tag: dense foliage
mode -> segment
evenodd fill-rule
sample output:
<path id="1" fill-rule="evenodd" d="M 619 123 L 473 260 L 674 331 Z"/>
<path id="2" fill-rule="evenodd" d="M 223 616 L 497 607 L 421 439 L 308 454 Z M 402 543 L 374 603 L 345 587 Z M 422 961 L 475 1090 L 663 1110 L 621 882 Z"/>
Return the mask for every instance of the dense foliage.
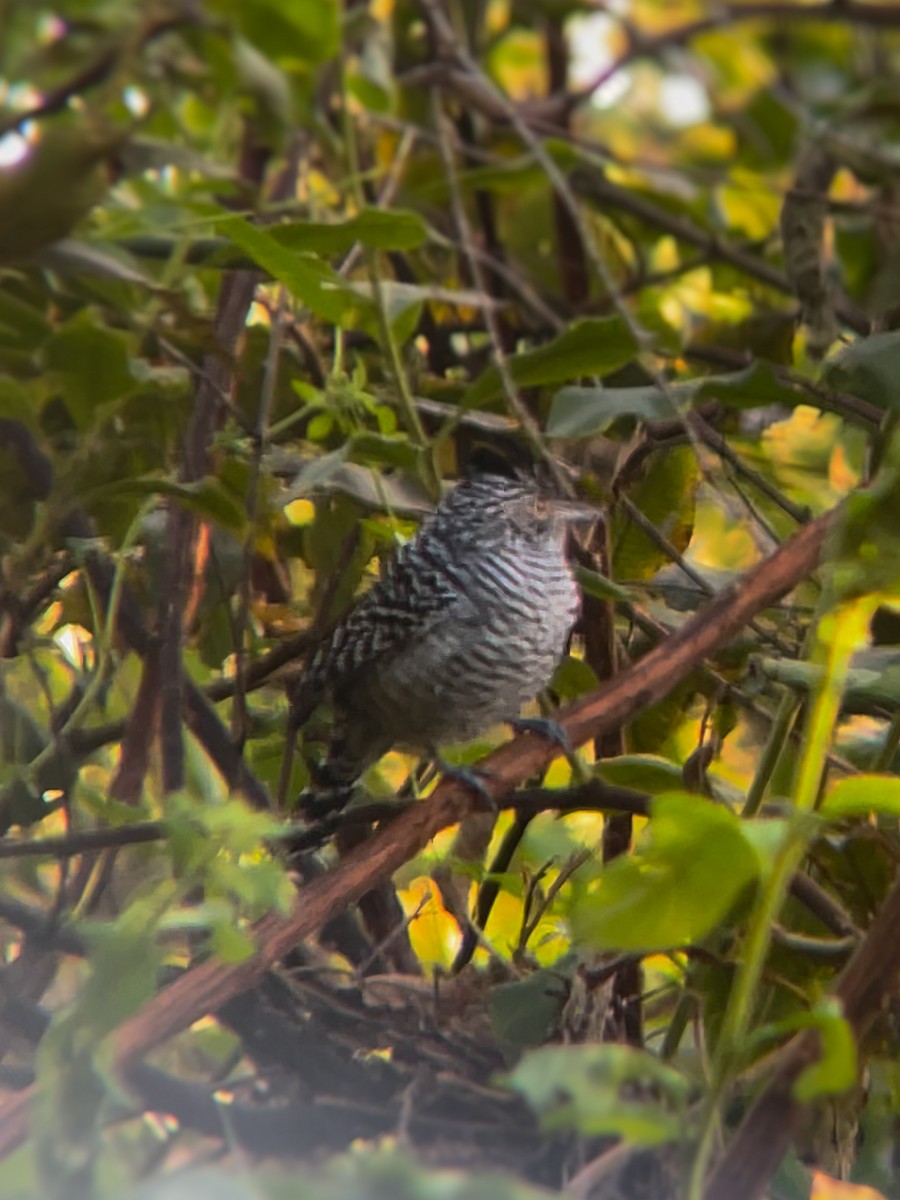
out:
<path id="1" fill-rule="evenodd" d="M 0 9 L 0 835 L 0 1197 L 531 1196 L 564 1189 L 577 1197 L 827 1196 L 829 1175 L 898 1196 L 896 946 L 900 720 L 898 326 L 900 245 L 900 9 L 891 3 L 544 2 L 267 0 L 37 0 Z M 371 802 L 318 847 L 292 807 L 308 780 L 304 753 L 286 754 L 286 685 L 313 644 L 456 475 L 472 444 L 513 437 L 607 516 L 573 551 L 585 596 L 583 619 L 551 692 L 577 750 L 566 757 L 531 735 L 495 757 L 498 820 L 454 784 L 396 816 L 393 794 L 427 796 L 433 779 L 395 752 L 366 777 Z M 486 729 L 484 742 L 455 750 L 472 762 L 508 737 Z"/>

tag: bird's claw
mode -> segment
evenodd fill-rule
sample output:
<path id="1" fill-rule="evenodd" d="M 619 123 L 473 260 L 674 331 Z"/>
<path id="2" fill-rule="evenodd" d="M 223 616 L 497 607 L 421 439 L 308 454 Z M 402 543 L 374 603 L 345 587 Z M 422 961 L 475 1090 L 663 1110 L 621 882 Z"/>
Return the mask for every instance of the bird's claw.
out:
<path id="1" fill-rule="evenodd" d="M 557 744 L 567 756 L 572 753 L 572 747 L 568 735 L 562 725 L 553 718 L 537 716 L 518 718 L 509 723 L 515 733 L 536 733 Z"/>
<path id="2" fill-rule="evenodd" d="M 289 864 L 295 863 L 305 855 L 322 848 L 342 826 L 343 814 L 340 810 L 329 812 L 309 821 L 305 828 L 293 831 L 281 841 Z"/>
<path id="3" fill-rule="evenodd" d="M 304 790 L 298 798 L 297 805 L 305 819 L 316 820 L 344 811 L 353 796 L 353 785 L 336 785 L 338 786 L 324 787 Z"/>
<path id="4" fill-rule="evenodd" d="M 491 778 L 491 773 L 481 768 L 449 763 L 437 756 L 434 760 L 435 764 L 444 776 L 455 780 L 475 793 L 482 801 L 487 809 L 495 815 L 499 812 L 496 800 L 486 785 L 485 780 Z"/>

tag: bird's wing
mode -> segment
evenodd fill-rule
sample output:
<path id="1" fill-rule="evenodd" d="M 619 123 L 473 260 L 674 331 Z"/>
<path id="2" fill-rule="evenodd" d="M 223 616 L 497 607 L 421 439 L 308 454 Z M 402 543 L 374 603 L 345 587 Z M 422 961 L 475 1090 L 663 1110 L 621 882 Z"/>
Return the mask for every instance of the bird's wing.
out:
<path id="1" fill-rule="evenodd" d="M 300 728 L 306 722 L 327 694 L 337 692 L 360 669 L 411 648 L 430 633 L 441 620 L 455 611 L 471 607 L 470 603 L 440 563 L 432 563 L 420 552 L 410 556 L 408 546 L 401 549 L 384 578 L 374 585 L 338 623 L 313 655 L 291 698 L 295 726 Z"/>

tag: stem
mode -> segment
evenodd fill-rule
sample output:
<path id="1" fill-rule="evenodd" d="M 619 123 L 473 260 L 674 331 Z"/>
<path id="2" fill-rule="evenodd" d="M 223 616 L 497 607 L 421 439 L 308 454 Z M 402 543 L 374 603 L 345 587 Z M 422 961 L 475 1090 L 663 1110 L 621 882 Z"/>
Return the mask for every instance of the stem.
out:
<path id="1" fill-rule="evenodd" d="M 775 713 L 764 749 L 756 772 L 749 788 L 742 812 L 744 818 L 756 816 L 761 806 L 767 789 L 780 757 L 789 738 L 799 709 L 797 698 L 789 689 L 785 688 Z"/>
<path id="2" fill-rule="evenodd" d="M 872 770 L 876 772 L 882 772 L 889 771 L 900 742 L 900 708 L 893 715 L 893 716 L 885 736 L 885 740 L 875 759 Z"/>
<path id="3" fill-rule="evenodd" d="M 685 992 L 680 996 L 672 1017 L 666 1029 L 663 1042 L 660 1051 L 660 1058 L 665 1062 L 670 1062 L 674 1057 L 689 1023 L 696 1013 L 697 1006 L 695 997 L 689 993 Z"/>
<path id="4" fill-rule="evenodd" d="M 822 616 L 818 625 L 816 659 L 825 666 L 811 702 L 794 793 L 794 819 L 776 856 L 751 920 L 737 968 L 714 1057 L 708 1105 L 690 1178 L 686 1200 L 702 1200 L 704 1182 L 719 1122 L 719 1102 L 739 1062 L 746 1040 L 771 938 L 771 928 L 782 907 L 792 878 L 805 855 L 813 827 L 809 819 L 816 809 L 828 746 L 838 719 L 851 656 L 865 637 L 873 605 L 871 598 L 852 601 Z"/>
<path id="5" fill-rule="evenodd" d="M 398 393 L 399 408 L 410 436 L 422 450 L 427 464 L 427 485 L 434 501 L 440 499 L 440 477 L 429 449 L 429 442 L 412 394 L 387 309 L 380 277 L 377 270 L 375 253 L 367 248 L 364 256 L 375 306 L 381 343 L 387 351 L 391 370 Z M 341 63 L 343 131 L 348 161 L 350 184 L 356 204 L 360 209 L 366 206 L 366 198 L 362 185 L 356 131 L 351 117 L 346 82 L 345 64 Z"/>
<path id="6" fill-rule="evenodd" d="M 154 501 L 148 501 L 141 508 L 129 527 L 121 546 L 110 590 L 106 618 L 99 641 L 96 666 L 84 694 L 64 725 L 33 760 L 28 763 L 25 778 L 34 779 L 41 767 L 57 753 L 59 745 L 66 735 L 79 726 L 88 714 L 107 676 L 113 652 L 113 641 L 122 591 L 124 586 L 128 552 L 136 542 L 141 533 L 147 515 L 153 506 Z M 99 625 L 98 615 L 95 611 L 95 624 Z M 88 589 L 89 601 L 93 593 Z"/>

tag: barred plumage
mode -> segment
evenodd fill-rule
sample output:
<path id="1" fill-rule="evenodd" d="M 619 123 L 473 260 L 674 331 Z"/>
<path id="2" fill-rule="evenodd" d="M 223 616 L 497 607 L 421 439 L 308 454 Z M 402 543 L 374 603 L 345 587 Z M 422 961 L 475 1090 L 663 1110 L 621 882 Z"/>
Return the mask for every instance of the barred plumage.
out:
<path id="1" fill-rule="evenodd" d="M 325 698 L 332 700 L 338 720 L 337 735 L 320 783 L 346 787 L 392 746 L 434 753 L 439 745 L 469 740 L 498 722 L 515 719 L 522 705 L 546 685 L 564 649 L 579 608 L 578 591 L 564 554 L 566 526 L 574 518 L 585 519 L 585 507 L 545 497 L 533 480 L 486 474 L 460 482 L 411 541 L 401 547 L 384 575 L 342 620 L 312 658 L 293 699 L 295 723 L 302 725 Z"/>

